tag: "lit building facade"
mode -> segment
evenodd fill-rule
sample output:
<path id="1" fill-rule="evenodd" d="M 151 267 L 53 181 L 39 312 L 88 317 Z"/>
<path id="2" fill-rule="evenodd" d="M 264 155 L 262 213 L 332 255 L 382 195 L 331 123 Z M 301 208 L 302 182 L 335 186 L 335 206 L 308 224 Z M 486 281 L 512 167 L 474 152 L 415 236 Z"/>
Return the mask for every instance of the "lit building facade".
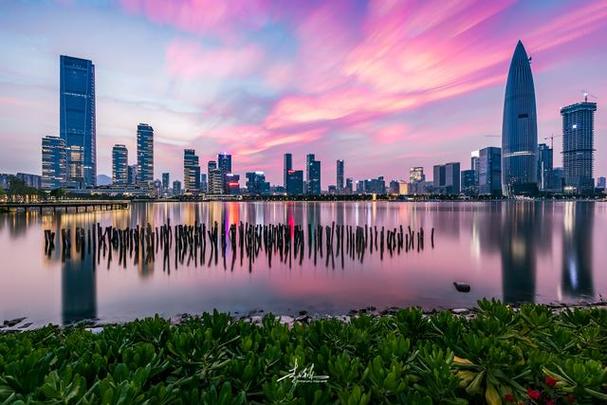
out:
<path id="1" fill-rule="evenodd" d="M 502 192 L 502 186 L 501 182 L 502 178 L 502 164 L 501 149 L 497 147 L 488 147 L 480 150 L 479 155 L 478 189 L 480 195 L 500 195 Z"/>
<path id="2" fill-rule="evenodd" d="M 112 183 L 115 185 L 126 185 L 128 182 L 128 151 L 125 145 L 118 144 L 113 146 L 112 151 Z"/>
<path id="3" fill-rule="evenodd" d="M 529 58 L 523 45 L 519 40 L 515 49 L 510 66 L 506 85 L 503 115 L 502 138 L 502 178 L 503 194 L 509 197 L 517 195 L 533 195 L 537 193 L 537 117 L 534 85 Z"/>
<path id="4" fill-rule="evenodd" d="M 51 190 L 63 187 L 67 176 L 67 153 L 65 140 L 56 136 L 46 136 L 42 138 L 42 172 L 41 187 L 44 189 Z"/>
<path id="5" fill-rule="evenodd" d="M 137 168 L 138 182 L 144 184 L 148 184 L 153 181 L 154 169 L 154 129 L 149 125 L 144 123 L 140 123 L 137 128 Z"/>
<path id="6" fill-rule="evenodd" d="M 184 149 L 184 187 L 186 193 L 196 193 L 200 191 L 200 171 L 199 158 L 196 154 L 194 149 Z"/>
<path id="7" fill-rule="evenodd" d="M 60 55 L 60 136 L 65 142 L 68 152 L 67 156 L 69 168 L 67 172 L 67 180 L 74 187 L 94 187 L 96 183 L 96 118 L 95 95 L 95 65 L 89 60 Z"/>

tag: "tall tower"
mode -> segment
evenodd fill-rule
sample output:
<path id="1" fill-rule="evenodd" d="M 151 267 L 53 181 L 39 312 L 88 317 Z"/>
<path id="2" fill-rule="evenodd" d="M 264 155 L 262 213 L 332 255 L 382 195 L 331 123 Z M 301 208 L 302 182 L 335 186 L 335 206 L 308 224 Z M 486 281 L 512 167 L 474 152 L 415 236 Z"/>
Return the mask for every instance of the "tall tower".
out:
<path id="1" fill-rule="evenodd" d="M 504 195 L 509 197 L 517 195 L 534 195 L 537 191 L 537 118 L 534 85 L 530 64 L 530 60 L 521 41 L 519 41 L 515 49 L 510 66 L 506 86 L 503 116 L 502 139 L 502 191 Z"/>
<path id="2" fill-rule="evenodd" d="M 153 181 L 154 169 L 154 154 L 153 141 L 154 129 L 149 125 L 144 123 L 140 123 L 137 128 L 137 173 L 139 182 L 146 183 Z"/>
<path id="3" fill-rule="evenodd" d="M 200 189 L 200 171 L 199 158 L 196 154 L 194 149 L 184 149 L 184 187 L 187 192 L 198 192 Z"/>
<path id="4" fill-rule="evenodd" d="M 344 188 L 344 160 L 337 160 L 336 163 L 336 188 L 338 193 L 342 193 Z"/>
<path id="5" fill-rule="evenodd" d="M 66 152 L 65 142 L 62 138 L 54 136 L 46 136 L 42 138 L 42 189 L 51 189 L 49 190 L 60 188 L 64 185 L 67 173 Z"/>
<path id="6" fill-rule="evenodd" d="M 597 108 L 596 103 L 586 101 L 566 106 L 561 109 L 561 114 L 563 118 L 563 163 L 565 175 L 565 192 L 581 194 L 592 194 L 594 190 L 593 167 L 593 158 L 594 150 L 593 146 L 594 130 L 594 113 Z"/>
<path id="7" fill-rule="evenodd" d="M 128 182 L 128 151 L 125 145 L 119 144 L 113 145 L 112 154 L 112 181 L 114 185 L 126 185 Z"/>
<path id="8" fill-rule="evenodd" d="M 292 160 L 292 154 L 290 153 L 286 153 L 284 154 L 283 165 L 283 185 L 286 191 L 287 188 L 288 178 L 288 172 L 293 169 Z"/>
<path id="9" fill-rule="evenodd" d="M 96 125 L 95 92 L 95 67 L 92 61 L 68 56 L 60 55 L 60 137 L 66 142 L 68 165 L 68 182 L 79 187 L 96 186 Z"/>

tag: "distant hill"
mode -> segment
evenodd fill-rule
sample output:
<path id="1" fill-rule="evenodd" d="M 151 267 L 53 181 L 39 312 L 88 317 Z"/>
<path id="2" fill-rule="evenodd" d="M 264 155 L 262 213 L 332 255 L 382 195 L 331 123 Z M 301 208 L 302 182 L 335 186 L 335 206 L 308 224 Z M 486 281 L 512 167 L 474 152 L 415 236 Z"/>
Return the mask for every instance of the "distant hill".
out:
<path id="1" fill-rule="evenodd" d="M 98 175 L 96 179 L 97 181 L 97 186 L 104 186 L 111 185 L 112 183 L 112 178 L 106 175 L 100 174 L 102 175 Z"/>

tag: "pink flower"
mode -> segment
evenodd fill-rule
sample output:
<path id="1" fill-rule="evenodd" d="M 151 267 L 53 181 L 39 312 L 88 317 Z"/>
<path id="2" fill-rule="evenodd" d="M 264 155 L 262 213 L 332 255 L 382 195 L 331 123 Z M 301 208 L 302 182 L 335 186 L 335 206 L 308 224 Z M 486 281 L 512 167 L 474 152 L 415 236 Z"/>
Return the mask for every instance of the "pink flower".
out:
<path id="1" fill-rule="evenodd" d="M 556 379 L 548 375 L 546 376 L 545 377 L 545 384 L 553 388 L 557 381 Z"/>

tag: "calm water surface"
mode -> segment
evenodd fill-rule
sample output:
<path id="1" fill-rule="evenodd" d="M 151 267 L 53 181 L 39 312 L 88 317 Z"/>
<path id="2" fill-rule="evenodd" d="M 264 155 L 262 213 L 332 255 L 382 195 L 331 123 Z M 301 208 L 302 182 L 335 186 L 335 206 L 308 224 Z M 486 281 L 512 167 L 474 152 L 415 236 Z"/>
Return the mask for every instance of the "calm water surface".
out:
<path id="1" fill-rule="evenodd" d="M 0 214 L 0 320 L 24 316 L 36 324 L 65 323 L 84 318 L 98 318 L 104 321 L 122 321 L 157 313 L 167 316 L 218 309 L 242 314 L 255 309 L 284 314 L 307 310 L 312 313 L 345 313 L 354 308 L 418 305 L 426 308 L 470 306 L 483 297 L 495 297 L 507 302 L 572 302 L 595 299 L 607 295 L 607 203 L 589 202 L 528 202 L 448 203 L 345 202 L 327 203 L 280 202 L 209 202 L 134 204 L 129 210 L 88 213 L 22 213 Z M 162 225 L 168 217 L 172 224 L 218 223 L 222 226 L 240 222 L 297 225 L 318 224 L 375 225 L 392 229 L 399 226 L 424 227 L 427 236 L 424 250 L 379 257 L 378 251 L 365 255 L 363 261 L 346 259 L 342 268 L 340 260 L 328 264 L 319 258 L 316 264 L 306 254 L 302 264 L 273 261 L 270 269 L 266 260 L 257 260 L 250 269 L 247 260 L 241 267 L 239 259 L 232 270 L 230 243 L 227 248 L 228 266 L 224 269 L 221 257 L 217 265 L 185 264 L 166 270 L 160 254 L 152 264 L 127 258 L 126 266 L 103 256 L 98 261 L 91 255 L 72 254 L 72 258 L 62 261 L 60 249 L 56 249 L 49 257 L 44 254 L 44 229 L 51 229 L 59 233 L 61 228 L 88 227 L 97 222 L 122 228 L 150 223 L 153 227 Z M 472 290 L 468 295 L 454 291 L 453 280 L 471 283 Z M 431 227 L 435 227 L 435 247 L 430 246 L 428 235 Z"/>

